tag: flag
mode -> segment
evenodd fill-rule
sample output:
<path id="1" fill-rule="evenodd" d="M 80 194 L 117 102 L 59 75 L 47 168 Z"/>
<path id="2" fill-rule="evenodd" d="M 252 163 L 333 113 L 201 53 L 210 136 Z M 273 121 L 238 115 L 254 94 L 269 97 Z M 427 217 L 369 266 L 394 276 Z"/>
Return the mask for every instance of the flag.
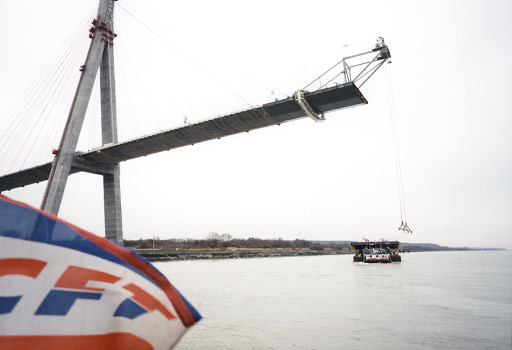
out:
<path id="1" fill-rule="evenodd" d="M 0 349 L 89 350 L 126 349 L 143 350 L 172 348 L 188 328 L 200 320 L 201 316 L 155 267 L 135 253 L 42 211 L 0 195 Z"/>

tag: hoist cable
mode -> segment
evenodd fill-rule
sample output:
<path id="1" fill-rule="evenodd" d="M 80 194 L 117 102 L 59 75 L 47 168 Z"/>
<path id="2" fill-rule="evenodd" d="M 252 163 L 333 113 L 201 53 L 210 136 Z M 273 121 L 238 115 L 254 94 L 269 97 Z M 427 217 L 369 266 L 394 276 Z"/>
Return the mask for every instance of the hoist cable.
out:
<path id="1" fill-rule="evenodd" d="M 412 230 L 408 227 L 407 222 L 406 209 L 404 191 L 400 151 L 398 136 L 395 117 L 395 110 L 392 86 L 391 73 L 390 75 L 389 63 L 386 66 L 386 72 L 388 91 L 388 102 L 390 117 L 394 148 L 395 163 L 395 167 L 398 186 L 398 194 L 400 207 L 401 223 L 399 230 L 402 230 L 407 233 L 412 233 Z"/>

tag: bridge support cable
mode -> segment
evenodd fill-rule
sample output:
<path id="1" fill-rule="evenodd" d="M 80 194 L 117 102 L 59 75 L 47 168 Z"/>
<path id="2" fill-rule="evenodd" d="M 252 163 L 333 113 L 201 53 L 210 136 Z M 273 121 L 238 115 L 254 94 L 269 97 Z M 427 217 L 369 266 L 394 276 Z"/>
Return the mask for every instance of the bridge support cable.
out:
<path id="1" fill-rule="evenodd" d="M 116 78 L 130 82 L 130 84 L 121 84 L 118 91 L 119 113 L 125 117 L 120 123 L 120 136 L 126 139 L 138 137 L 159 130 L 164 130 L 176 125 L 185 124 L 185 116 L 187 122 L 200 119 L 208 118 L 212 115 L 222 115 L 229 109 L 227 105 L 222 103 L 222 99 L 212 96 L 222 94 L 233 100 L 233 94 L 225 95 L 226 89 L 220 87 L 217 82 L 207 76 L 195 66 L 191 65 L 191 61 L 182 54 L 176 54 L 176 50 L 169 50 L 169 43 L 163 42 L 162 31 L 167 31 L 165 27 L 153 19 L 146 11 L 152 6 L 145 4 L 143 9 L 138 8 L 132 9 L 133 4 L 126 1 L 116 3 L 117 16 L 116 21 L 116 29 L 124 34 L 116 43 L 116 55 L 123 58 L 116 62 Z M 142 127 L 130 127 L 134 124 L 132 116 L 139 116 L 137 123 Z M 241 108 L 247 108 L 248 104 L 238 98 L 236 103 L 241 104 Z M 134 100 L 129 100 L 129 95 L 138 97 Z M 160 85 L 166 87 L 161 89 L 154 89 Z M 135 106 L 129 110 L 128 105 Z M 212 88 L 205 88 L 209 84 Z"/>
<path id="2" fill-rule="evenodd" d="M 123 37 L 118 40 L 115 47 L 115 55 L 124 58 L 116 62 L 116 77 L 120 82 L 120 89 L 117 91 L 119 99 L 119 114 L 124 116 L 123 121 L 119 123 L 119 135 L 127 136 L 131 138 L 139 136 L 140 132 L 145 133 L 144 126 L 151 130 L 162 130 L 163 128 L 158 118 L 147 118 L 147 116 L 158 116 L 157 107 L 148 92 L 147 85 L 153 83 L 154 79 L 143 79 L 144 75 L 153 77 L 156 76 L 154 65 L 149 63 L 151 54 L 145 48 L 140 45 L 136 45 L 130 44 L 123 40 L 125 36 L 129 36 L 131 40 L 137 40 L 141 33 L 128 25 L 124 29 L 119 22 L 115 27 L 124 33 Z M 136 103 L 141 101 L 146 112 L 144 116 L 144 120 L 140 120 L 135 116 L 142 114 L 137 112 Z M 150 73 L 141 74 L 140 69 L 142 64 Z M 136 88 L 131 89 L 134 84 Z"/>
<path id="3" fill-rule="evenodd" d="M 171 114 L 175 108 L 176 114 L 181 116 L 179 123 L 187 116 L 187 120 L 192 122 L 202 120 L 213 115 L 221 116 L 232 110 L 234 102 L 240 105 L 239 109 L 251 108 L 261 103 L 256 102 L 258 98 L 256 92 L 248 99 L 241 90 L 252 84 L 264 92 L 259 94 L 260 102 L 269 95 L 272 99 L 276 99 L 290 96 L 290 91 L 285 93 L 283 88 L 279 88 L 268 82 L 263 82 L 260 76 L 251 69 L 246 67 L 239 72 L 237 79 L 242 76 L 248 78 L 242 83 L 246 86 L 240 88 L 229 82 L 233 80 L 231 67 L 228 78 L 221 72 L 222 66 L 216 65 L 212 67 L 211 62 L 204 62 L 199 58 L 189 56 L 188 51 L 167 37 L 162 36 L 162 32 L 170 30 L 168 20 L 163 21 L 159 9 L 146 2 L 127 0 L 115 4 L 125 16 L 117 18 L 117 28 L 124 33 L 130 29 L 134 30 L 148 32 L 151 38 L 146 35 L 144 42 L 153 39 L 157 39 L 164 44 L 163 48 L 172 50 L 162 50 L 162 56 L 166 56 L 166 60 L 172 64 L 165 63 L 165 70 L 160 69 L 159 75 L 165 74 L 168 78 L 165 84 L 173 79 L 173 74 L 184 75 L 188 76 L 187 80 L 180 89 L 175 89 L 165 98 L 174 105 L 169 107 Z M 148 55 L 147 50 L 141 50 L 142 45 L 133 45 L 133 51 L 140 49 L 141 53 L 137 58 L 144 58 L 143 54 Z M 201 94 L 201 99 L 190 99 L 190 96 L 197 96 Z M 150 70 L 154 65 L 148 64 L 146 68 Z M 154 62 L 155 58 L 151 57 L 147 62 Z M 172 73 L 176 68 L 180 69 L 176 73 Z M 181 113 L 177 110 L 187 110 Z M 299 85 L 305 81 L 301 79 Z"/>
<path id="4" fill-rule="evenodd" d="M 408 225 L 407 220 L 405 200 L 403 181 L 399 143 L 397 130 L 396 123 L 394 103 L 390 70 L 388 66 L 386 66 L 386 75 L 388 95 L 388 100 L 390 120 L 391 127 L 392 131 L 395 165 L 400 211 L 401 223 L 398 229 L 407 233 L 412 233 L 412 231 Z"/>
<path id="5" fill-rule="evenodd" d="M 72 74 L 72 69 L 76 70 L 77 65 L 72 66 L 79 55 L 83 57 L 81 50 L 86 41 L 80 40 L 79 33 L 83 33 L 87 24 L 84 20 L 77 28 L 65 41 L 56 54 L 52 57 L 35 78 L 25 92 L 13 106 L 0 120 L 0 157 L 2 161 L 0 172 L 4 173 L 21 169 L 30 165 L 40 163 L 46 150 L 46 157 L 51 154 L 51 142 L 53 135 L 58 133 L 58 128 L 55 121 L 60 117 L 56 111 L 64 105 L 60 101 L 67 99 L 65 96 L 69 91 L 64 87 L 76 78 Z"/>
<path id="6" fill-rule="evenodd" d="M 44 210 L 57 215 L 61 204 L 68 177 L 70 175 L 75 157 L 76 148 L 98 70 L 100 70 L 100 78 L 102 125 L 102 141 L 109 144 L 117 142 L 117 127 L 115 97 L 115 87 L 113 57 L 113 41 L 116 35 L 113 30 L 113 20 L 114 0 L 100 0 L 97 18 L 93 21 L 89 36 L 92 39 L 85 64 L 81 67 L 81 75 L 59 147 L 55 155 L 41 207 Z M 104 174 L 105 232 L 107 238 L 121 245 L 123 240 L 122 234 L 120 198 L 119 169 L 118 165 L 114 164 L 114 175 Z"/>
<path id="7" fill-rule="evenodd" d="M 76 42 L 70 50 L 71 57 L 59 67 L 59 71 L 55 78 L 49 85 L 51 88 L 47 96 L 44 100 L 44 105 L 39 113 L 33 113 L 37 115 L 37 122 L 33 124 L 27 136 L 31 143 L 20 167 L 26 167 L 32 157 L 36 158 L 48 157 L 51 153 L 52 145 L 48 142 L 51 142 L 59 132 L 60 125 L 59 121 L 62 122 L 64 103 L 59 101 L 68 101 L 70 96 L 69 89 L 64 88 L 66 85 L 70 86 L 76 84 L 77 70 L 78 64 L 83 58 L 83 53 L 81 49 L 86 45 L 86 40 L 76 40 Z M 43 147 L 37 146 L 42 142 L 46 145 Z"/>
<path id="8" fill-rule="evenodd" d="M 177 48 L 164 37 L 146 23 L 140 19 L 130 11 L 126 4 L 120 3 L 119 8 L 132 18 L 147 30 L 154 35 L 166 45 L 183 58 L 198 69 L 224 89 L 250 108 L 254 106 L 242 96 L 224 83 L 213 74 L 200 64 L 196 61 Z"/>

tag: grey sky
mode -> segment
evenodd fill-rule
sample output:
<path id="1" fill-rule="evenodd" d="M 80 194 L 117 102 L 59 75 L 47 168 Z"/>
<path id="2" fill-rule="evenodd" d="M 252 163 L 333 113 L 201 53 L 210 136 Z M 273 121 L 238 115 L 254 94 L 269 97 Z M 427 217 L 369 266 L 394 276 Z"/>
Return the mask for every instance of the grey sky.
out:
<path id="1" fill-rule="evenodd" d="M 512 3 L 508 1 L 321 1 L 309 2 L 267 0 L 250 3 L 229 0 L 173 2 L 163 1 L 121 0 L 116 3 L 116 55 L 120 133 L 123 140 L 182 124 L 184 115 L 192 122 L 231 112 L 270 101 L 301 88 L 343 56 L 372 48 L 378 36 L 383 36 L 391 50 L 393 63 L 380 71 L 361 89 L 370 104 L 329 114 L 324 124 L 303 120 L 155 155 L 121 164 L 124 233 L 128 239 L 153 236 L 202 238 L 213 231 L 240 237 L 334 240 L 349 240 L 386 238 L 414 242 L 433 242 L 446 245 L 512 247 L 512 101 L 510 97 L 512 72 L 507 60 L 512 53 L 510 42 Z M 0 24 L 4 37 L 0 76 L 0 115 L 5 115 L 34 78 L 81 21 L 94 13 L 96 1 L 32 1 L 0 2 L 0 12 L 8 15 Z M 59 216 L 93 232 L 103 235 L 102 178 L 87 174 L 71 175 Z M 408 236 L 397 230 L 400 220 L 385 70 L 391 74 L 402 161 L 408 221 L 414 233 Z M 45 183 L 4 193 L 11 197 L 39 207 Z M 79 146 L 83 150 L 99 144 L 97 133 L 89 131 L 94 119 L 90 111 Z M 129 16 L 133 14 L 165 40 L 167 44 Z M 218 80 L 242 97 L 244 101 L 222 87 Z"/>

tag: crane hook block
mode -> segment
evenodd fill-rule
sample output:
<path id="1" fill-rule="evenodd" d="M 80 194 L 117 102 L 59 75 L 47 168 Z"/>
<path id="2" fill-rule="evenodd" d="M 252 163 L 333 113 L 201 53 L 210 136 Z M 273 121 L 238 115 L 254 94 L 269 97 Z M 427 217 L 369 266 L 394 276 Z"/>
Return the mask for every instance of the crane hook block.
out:
<path id="1" fill-rule="evenodd" d="M 405 232 L 406 233 L 411 233 L 411 235 L 413 231 L 410 229 L 406 221 L 405 224 L 402 220 L 400 227 L 399 226 L 398 230 L 401 230 Z"/>
<path id="2" fill-rule="evenodd" d="M 300 107 L 305 113 L 308 116 L 316 122 L 321 122 L 325 120 L 324 114 L 322 113 L 318 113 L 314 111 L 307 101 L 304 96 L 305 92 L 304 90 L 297 90 L 294 94 L 294 99 Z"/>

